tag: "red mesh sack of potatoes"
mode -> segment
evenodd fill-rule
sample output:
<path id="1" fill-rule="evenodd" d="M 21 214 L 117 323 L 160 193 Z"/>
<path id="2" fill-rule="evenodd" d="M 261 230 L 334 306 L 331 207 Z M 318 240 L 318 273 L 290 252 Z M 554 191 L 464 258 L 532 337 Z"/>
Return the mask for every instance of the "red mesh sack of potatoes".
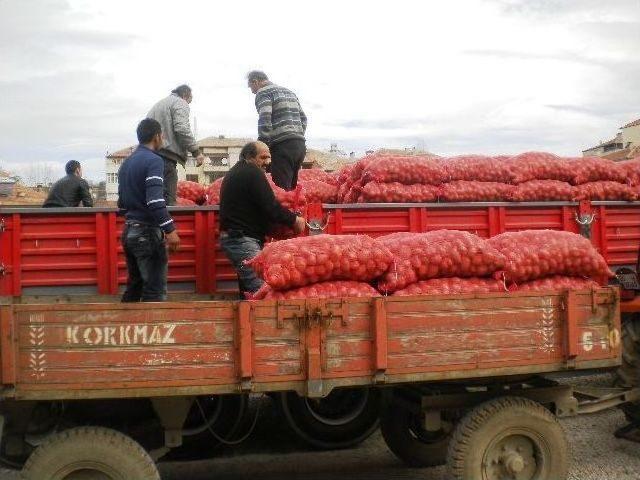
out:
<path id="1" fill-rule="evenodd" d="M 302 186 L 302 190 L 307 202 L 312 203 L 336 203 L 338 195 L 338 186 L 317 180 L 304 180 L 297 183 Z"/>
<path id="2" fill-rule="evenodd" d="M 393 293 L 394 296 L 420 295 L 420 294 L 441 295 L 472 293 L 506 292 L 505 284 L 502 281 L 490 278 L 466 278 L 452 277 L 450 278 L 437 278 L 419 281 Z"/>
<path id="3" fill-rule="evenodd" d="M 217 179 L 208 186 L 207 186 L 205 190 L 206 204 L 209 205 L 218 205 L 220 202 L 220 193 L 223 180 L 223 177 Z"/>
<path id="4" fill-rule="evenodd" d="M 438 185 L 447 180 L 447 174 L 442 161 L 426 156 L 401 156 L 377 155 L 365 167 L 362 177 L 366 183 L 373 181 L 381 183 L 386 183 L 397 182 L 405 184 L 427 184 Z"/>
<path id="5" fill-rule="evenodd" d="M 369 164 L 375 161 L 379 158 L 379 154 L 372 154 L 374 155 L 369 155 L 358 160 L 353 166 L 350 171 L 350 178 L 352 182 L 360 180 Z"/>
<path id="6" fill-rule="evenodd" d="M 525 152 L 510 159 L 514 183 L 521 183 L 533 180 L 554 180 L 568 182 L 573 180 L 575 173 L 571 165 L 571 162 L 564 158 L 547 152 Z"/>
<path id="7" fill-rule="evenodd" d="M 341 190 L 345 193 L 343 195 L 339 200 L 340 202 L 345 203 L 356 203 L 361 194 L 362 190 L 362 182 L 360 179 L 358 182 L 346 184 L 350 186 L 347 191 Z"/>
<path id="8" fill-rule="evenodd" d="M 625 183 L 627 179 L 627 174 L 626 170 L 615 162 L 610 160 L 598 157 L 580 157 L 578 158 L 568 159 L 573 173 L 573 178 L 570 180 L 572 184 L 577 185 L 589 182 L 606 181 L 611 181 Z"/>
<path id="9" fill-rule="evenodd" d="M 195 202 L 189 199 L 184 198 L 180 197 L 177 197 L 176 202 L 176 206 L 195 206 L 196 204 Z"/>
<path id="10" fill-rule="evenodd" d="M 505 264 L 505 257 L 481 238 L 468 232 L 452 230 L 438 230 L 425 233 L 399 233 L 378 237 L 378 241 L 389 249 L 395 258 L 389 269 L 379 281 L 378 286 L 381 292 L 394 292 L 420 280 L 442 277 L 479 277 L 490 276 L 496 272 L 502 270 Z"/>
<path id="11" fill-rule="evenodd" d="M 325 182 L 333 185 L 337 185 L 337 180 L 335 176 L 330 173 L 320 169 L 313 168 L 311 169 L 300 169 L 298 173 L 298 181 L 307 181 L 311 180 Z"/>
<path id="12" fill-rule="evenodd" d="M 302 188 L 302 185 L 297 185 L 295 189 L 290 191 L 285 190 L 275 184 L 270 175 L 266 175 L 267 180 L 272 189 L 277 200 L 281 203 L 283 207 L 296 211 L 306 205 L 307 201 Z"/>
<path id="13" fill-rule="evenodd" d="M 205 187 L 197 182 L 187 181 L 179 181 L 177 185 L 177 197 L 181 197 L 192 201 L 197 204 L 202 204 L 205 200 Z"/>
<path id="14" fill-rule="evenodd" d="M 386 203 L 430 202 L 434 202 L 438 200 L 440 188 L 434 185 L 422 184 L 405 185 L 397 182 L 387 183 L 369 182 L 361 189 L 358 202 L 365 203 L 373 203 L 377 202 Z"/>
<path id="15" fill-rule="evenodd" d="M 337 199 L 338 203 L 346 203 L 345 200 L 348 195 L 350 190 L 351 190 L 352 185 L 351 181 L 346 181 L 348 182 L 343 183 L 338 186 Z"/>
<path id="16" fill-rule="evenodd" d="M 323 234 L 270 243 L 255 257 L 246 263 L 275 290 L 286 290 L 324 281 L 337 280 L 349 280 L 369 282 L 380 276 L 388 269 L 393 257 L 387 248 L 369 236 L 361 235 L 327 235 Z"/>
<path id="17" fill-rule="evenodd" d="M 512 179 L 511 165 L 509 162 L 510 157 L 506 156 L 495 156 L 495 157 L 479 155 L 460 155 L 462 156 L 450 157 L 443 160 L 449 181 L 476 181 L 489 182 L 510 183 Z"/>
<path id="18" fill-rule="evenodd" d="M 589 182 L 575 186 L 573 190 L 573 196 L 575 200 L 609 200 L 632 201 L 638 199 L 638 193 L 636 188 L 626 184 L 610 181 L 600 181 L 598 182 Z"/>
<path id="19" fill-rule="evenodd" d="M 493 182 L 459 181 L 455 181 L 441 185 L 440 200 L 448 202 L 463 202 L 486 201 L 506 201 L 510 200 L 514 186 L 509 184 Z"/>
<path id="20" fill-rule="evenodd" d="M 504 273 L 507 281 L 519 283 L 555 275 L 562 275 L 584 277 L 608 277 L 613 275 L 602 256 L 596 250 L 589 240 L 577 234 L 562 231 L 544 230 L 527 230 L 518 232 L 509 232 L 498 235 L 487 240 L 489 244 L 506 256 L 507 262 Z"/>
<path id="21" fill-rule="evenodd" d="M 520 184 L 514 187 L 511 194 L 511 200 L 519 202 L 540 201 L 571 201 L 574 197 L 573 186 L 566 182 L 554 180 L 532 180 Z"/>
<path id="22" fill-rule="evenodd" d="M 640 157 L 636 157 L 635 159 L 618 162 L 618 166 L 624 170 L 626 174 L 627 182 L 628 183 L 633 186 L 637 186 L 640 185 Z"/>
<path id="23" fill-rule="evenodd" d="M 378 296 L 381 294 L 368 283 L 352 281 L 331 281 L 316 283 L 311 285 L 283 291 L 269 290 L 263 298 L 267 300 L 286 300 L 295 299 L 318 298 L 358 297 L 367 297 Z"/>
<path id="24" fill-rule="evenodd" d="M 590 289 L 600 286 L 594 280 L 577 277 L 563 276 L 559 275 L 555 275 L 550 277 L 540 279 L 522 283 L 518 285 L 516 290 L 521 291 L 533 291 L 556 290 L 581 290 Z"/>

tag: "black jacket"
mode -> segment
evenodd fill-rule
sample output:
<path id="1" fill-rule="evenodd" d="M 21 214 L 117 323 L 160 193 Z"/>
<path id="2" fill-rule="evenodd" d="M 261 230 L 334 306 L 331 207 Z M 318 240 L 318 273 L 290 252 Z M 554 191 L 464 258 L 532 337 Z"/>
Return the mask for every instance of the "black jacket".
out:
<path id="1" fill-rule="evenodd" d="M 295 224 L 296 215 L 282 206 L 277 200 L 267 180 L 264 172 L 257 166 L 251 163 L 240 161 L 233 166 L 225 176 L 221 187 L 220 200 L 220 218 L 222 231 L 235 230 L 240 231 L 245 235 L 263 241 L 267 233 L 274 224 L 282 224 L 291 227 Z"/>
<path id="2" fill-rule="evenodd" d="M 48 196 L 43 205 L 45 208 L 68 207 L 78 207 L 81 202 L 84 207 L 93 207 L 93 199 L 90 193 L 88 184 L 85 180 L 78 176 L 73 174 L 69 174 L 59 180 L 52 186 Z"/>

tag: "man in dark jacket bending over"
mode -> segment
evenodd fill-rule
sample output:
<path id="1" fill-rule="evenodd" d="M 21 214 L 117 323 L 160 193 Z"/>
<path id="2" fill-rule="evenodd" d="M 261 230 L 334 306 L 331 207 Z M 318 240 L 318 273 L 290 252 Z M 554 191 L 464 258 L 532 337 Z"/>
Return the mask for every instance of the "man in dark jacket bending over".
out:
<path id="1" fill-rule="evenodd" d="M 278 202 L 267 180 L 263 169 L 269 164 L 271 157 L 268 146 L 261 142 L 252 142 L 245 145 L 240 153 L 240 159 L 225 176 L 221 188 L 220 212 L 221 230 L 221 247 L 236 269 L 241 294 L 258 291 L 264 282 L 259 278 L 251 267 L 245 266 L 243 262 L 257 255 L 263 247 L 266 235 L 272 225 L 281 224 L 293 228 L 296 233 L 301 233 L 305 226 L 305 220 L 286 209 Z"/>
<path id="2" fill-rule="evenodd" d="M 82 178 L 82 170 L 81 165 L 77 160 L 72 160 L 66 163 L 65 170 L 67 175 L 56 182 L 51 189 L 47 198 L 42 207 L 49 208 L 78 207 L 81 202 L 84 207 L 93 207 L 93 201 L 87 181 Z"/>

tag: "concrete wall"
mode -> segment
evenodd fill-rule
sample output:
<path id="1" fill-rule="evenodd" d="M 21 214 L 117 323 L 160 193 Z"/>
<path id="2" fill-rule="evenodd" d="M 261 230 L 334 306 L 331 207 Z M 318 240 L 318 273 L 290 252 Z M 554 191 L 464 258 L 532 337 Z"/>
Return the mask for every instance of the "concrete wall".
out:
<path id="1" fill-rule="evenodd" d="M 635 126 L 622 129 L 622 135 L 623 141 L 626 147 L 627 143 L 632 143 L 632 146 L 640 146 L 640 125 Z"/>

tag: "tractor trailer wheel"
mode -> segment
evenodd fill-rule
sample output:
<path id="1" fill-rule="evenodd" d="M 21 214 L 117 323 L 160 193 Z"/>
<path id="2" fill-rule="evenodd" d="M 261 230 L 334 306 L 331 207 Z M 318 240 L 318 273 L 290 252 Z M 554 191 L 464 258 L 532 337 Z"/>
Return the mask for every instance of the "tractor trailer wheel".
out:
<path id="1" fill-rule="evenodd" d="M 80 427 L 66 430 L 52 435 L 47 441 L 37 448 L 27 461 L 22 472 L 22 479 L 29 480 L 160 480 L 160 475 L 154 462 L 145 450 L 134 440 L 114 430 L 101 427 Z"/>
<path id="2" fill-rule="evenodd" d="M 320 399 L 313 399 L 298 396 L 296 392 L 284 392 L 276 395 L 276 403 L 288 426 L 296 436 L 312 447 L 326 450 L 346 448 L 357 445 L 373 434 L 378 427 L 381 404 L 381 394 L 376 388 L 346 388 L 333 390 L 327 397 Z"/>
<path id="3" fill-rule="evenodd" d="M 382 435 L 389 449 L 409 467 L 428 467 L 442 465 L 446 463 L 448 447 L 455 423 L 453 419 L 442 419 L 440 428 L 434 431 L 427 431 L 423 425 L 422 415 L 411 411 L 392 401 L 382 410 L 380 425 Z"/>
<path id="4" fill-rule="evenodd" d="M 622 364 L 617 371 L 616 380 L 616 385 L 627 388 L 640 386 L 640 315 L 635 314 L 623 317 L 622 332 Z M 621 407 L 630 422 L 640 422 L 640 404 L 636 403 L 634 404 L 626 404 Z"/>
<path id="5" fill-rule="evenodd" d="M 517 397 L 502 397 L 481 404 L 469 412 L 458 424 L 451 439 L 448 455 L 449 478 L 453 480 L 469 480 L 473 479 L 496 480 L 566 480 L 568 473 L 569 449 L 563 430 L 555 417 L 541 405 L 531 400 Z"/>

